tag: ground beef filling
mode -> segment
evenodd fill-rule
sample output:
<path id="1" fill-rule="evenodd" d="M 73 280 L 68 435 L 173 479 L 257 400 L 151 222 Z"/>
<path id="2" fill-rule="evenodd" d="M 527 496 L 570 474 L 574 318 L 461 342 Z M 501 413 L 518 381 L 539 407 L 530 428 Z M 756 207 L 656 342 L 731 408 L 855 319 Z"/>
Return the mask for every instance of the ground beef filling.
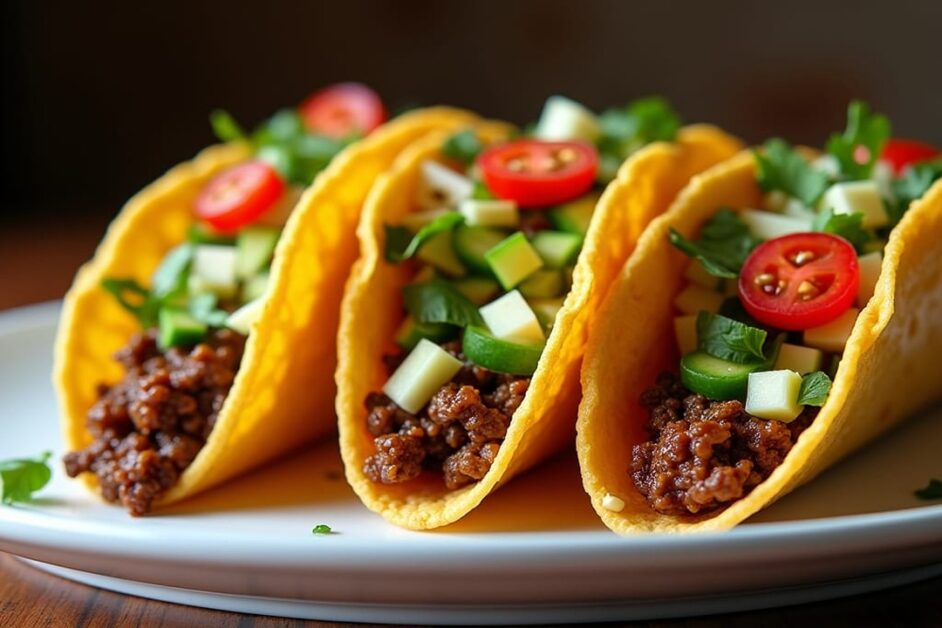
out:
<path id="1" fill-rule="evenodd" d="M 676 375 L 665 373 L 660 376 L 656 384 L 642 395 L 641 403 L 649 412 L 647 427 L 651 437 L 649 441 L 633 447 L 630 473 L 637 488 L 657 512 L 670 515 L 683 515 L 704 513 L 723 508 L 747 494 L 781 464 L 802 431 L 808 427 L 819 409 L 809 407 L 792 423 L 759 419 L 746 413 L 741 401 L 711 401 L 684 388 Z"/>
<path id="2" fill-rule="evenodd" d="M 245 337 L 229 330 L 215 330 L 201 343 L 190 349 L 174 348 L 164 351 L 157 346 L 155 329 L 132 337 L 128 345 L 114 356 L 127 370 L 122 380 L 114 385 L 100 385 L 98 400 L 87 413 L 86 427 L 95 440 L 85 449 L 67 454 L 64 460 L 67 474 L 73 478 L 84 472 L 92 472 L 98 477 L 103 497 L 110 502 L 120 502 L 134 515 L 143 515 L 150 511 L 152 502 L 176 483 L 182 471 L 188 467 L 205 443 L 234 380 L 243 353 Z"/>
<path id="3" fill-rule="evenodd" d="M 374 482 L 386 484 L 405 482 L 419 476 L 424 469 L 442 473 L 447 488 L 455 489 L 481 479 L 490 468 L 505 436 L 512 416 L 523 400 L 530 382 L 529 378 L 496 373 L 469 363 L 461 352 L 461 342 L 453 342 L 442 346 L 465 364 L 459 373 L 435 394 L 428 404 L 416 415 L 406 412 L 382 393 L 371 393 L 366 400 L 368 430 L 374 437 L 376 453 L 365 460 L 363 468 L 365 474 Z M 385 359 L 388 370 L 393 371 L 405 356 L 401 355 Z"/>

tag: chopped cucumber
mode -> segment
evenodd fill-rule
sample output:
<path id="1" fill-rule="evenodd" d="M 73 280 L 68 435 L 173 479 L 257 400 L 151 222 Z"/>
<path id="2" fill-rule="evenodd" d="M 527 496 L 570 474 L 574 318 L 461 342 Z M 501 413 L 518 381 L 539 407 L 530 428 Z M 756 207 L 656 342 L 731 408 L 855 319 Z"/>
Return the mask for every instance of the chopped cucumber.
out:
<path id="1" fill-rule="evenodd" d="M 269 279 L 269 272 L 266 270 L 250 278 L 244 283 L 242 288 L 241 299 L 243 303 L 253 301 L 263 296 L 267 287 Z"/>
<path id="2" fill-rule="evenodd" d="M 877 183 L 872 180 L 839 183 L 835 184 L 826 191 L 823 198 L 825 206 L 832 208 L 835 214 L 846 214 L 859 213 L 863 214 L 863 221 L 862 226 L 869 229 L 883 227 L 889 224 L 889 218 Z"/>
<path id="3" fill-rule="evenodd" d="M 402 218 L 401 224 L 414 233 L 418 232 L 421 228 L 429 224 L 444 215 L 450 214 L 453 211 L 449 209 L 437 209 L 433 210 L 423 211 L 409 214 Z"/>
<path id="4" fill-rule="evenodd" d="M 562 271 L 553 269 L 542 269 L 535 272 L 519 285 L 519 292 L 528 299 L 550 298 L 562 295 L 566 291 L 565 279 Z"/>
<path id="5" fill-rule="evenodd" d="M 166 348 L 178 346 L 195 345 L 203 339 L 207 331 L 207 325 L 197 320 L 188 312 L 183 310 L 164 307 L 159 311 L 158 318 L 159 335 L 158 340 L 160 346 Z"/>
<path id="6" fill-rule="evenodd" d="M 518 344 L 497 338 L 482 328 L 471 326 L 465 330 L 462 346 L 462 350 L 466 357 L 473 363 L 493 371 L 525 376 L 532 375 L 538 365 L 543 349 L 543 345 L 530 345 Z"/>
<path id="7" fill-rule="evenodd" d="M 430 210 L 446 208 L 455 208 L 464 200 L 471 198 L 474 191 L 474 184 L 472 180 L 433 160 L 426 160 L 420 164 L 421 175 L 418 190 L 418 203 L 423 209 Z"/>
<path id="8" fill-rule="evenodd" d="M 540 322 L 546 330 L 552 329 L 559 312 L 563 307 L 565 299 L 561 297 L 550 299 L 534 299 L 529 301 L 529 305 L 534 312 Z"/>
<path id="9" fill-rule="evenodd" d="M 280 235 L 279 230 L 270 227 L 254 226 L 246 228 L 239 232 L 236 242 L 237 255 L 236 266 L 236 274 L 241 279 L 248 279 L 266 267 L 271 259 Z"/>
<path id="10" fill-rule="evenodd" d="M 747 391 L 748 374 L 768 366 L 763 362 L 740 364 L 714 357 L 702 351 L 696 351 L 682 357 L 680 365 L 681 380 L 687 388 L 712 400 L 744 399 Z"/>
<path id="11" fill-rule="evenodd" d="M 402 349 L 410 351 L 424 338 L 434 342 L 440 342 L 451 339 L 457 330 L 454 326 L 443 323 L 426 323 L 416 322 L 412 316 L 407 316 L 395 334 L 395 342 Z"/>
<path id="12" fill-rule="evenodd" d="M 424 262 L 431 265 L 449 275 L 455 277 L 461 277 L 467 275 L 467 270 L 455 253 L 453 246 L 453 231 L 445 231 L 434 236 L 424 243 L 417 253 L 417 257 Z"/>
<path id="13" fill-rule="evenodd" d="M 469 199 L 462 202 L 459 206 L 459 211 L 465 218 L 466 224 L 473 226 L 492 227 L 502 227 L 515 228 L 520 224 L 520 216 L 515 202 L 508 200 L 495 200 Z"/>
<path id="14" fill-rule="evenodd" d="M 797 402 L 802 381 L 802 376 L 790 370 L 776 370 L 749 373 L 745 408 L 746 412 L 759 418 L 789 422 L 798 417 L 802 410 L 802 406 Z"/>
<path id="15" fill-rule="evenodd" d="M 540 231 L 532 238 L 532 244 L 548 268 L 562 268 L 575 261 L 581 249 L 583 238 L 574 234 L 557 231 Z"/>
<path id="16" fill-rule="evenodd" d="M 774 370 L 790 370 L 802 375 L 817 371 L 821 369 L 823 358 L 823 353 L 817 349 L 787 343 L 783 343 L 780 347 L 777 357 L 774 364 Z"/>
<path id="17" fill-rule="evenodd" d="M 497 338 L 515 343 L 534 345 L 543 343 L 545 339 L 542 328 L 536 316 L 519 291 L 513 290 L 487 305 L 480 308 L 480 314 L 489 329 Z"/>
<path id="18" fill-rule="evenodd" d="M 195 279 L 191 286 L 201 288 L 197 291 L 189 290 L 194 294 L 205 292 L 211 292 L 222 298 L 230 298 L 238 292 L 238 285 L 236 272 L 237 252 L 236 247 L 219 245 L 199 245 L 195 248 L 190 277 Z"/>
<path id="19" fill-rule="evenodd" d="M 493 300 L 501 290 L 500 286 L 493 279 L 482 277 L 470 277 L 454 281 L 453 284 L 466 298 L 474 304 L 480 306 Z"/>
<path id="20" fill-rule="evenodd" d="M 551 209 L 548 213 L 549 219 L 558 230 L 583 236 L 587 234 L 599 196 L 598 194 L 589 194 L 569 203 Z"/>
<path id="21" fill-rule="evenodd" d="M 846 312 L 833 321 L 821 326 L 805 330 L 803 340 L 805 345 L 818 348 L 824 351 L 838 353 L 843 352 L 846 343 L 853 330 L 859 312 L 858 308 L 849 308 Z"/>
<path id="22" fill-rule="evenodd" d="M 594 113 L 580 103 L 562 96 L 554 95 L 547 99 L 533 135 L 539 139 L 552 141 L 567 140 L 583 140 L 594 144 L 599 138 L 602 131 L 597 118 Z"/>
<path id="23" fill-rule="evenodd" d="M 864 254 L 858 258 L 859 268 L 859 284 L 857 300 L 857 306 L 863 308 L 874 294 L 875 287 L 880 275 L 882 268 L 883 254 L 879 251 Z"/>
<path id="24" fill-rule="evenodd" d="M 496 277 L 505 290 L 510 290 L 543 266 L 543 261 L 537 252 L 526 238 L 522 232 L 517 232 L 499 243 L 484 254 L 485 259 Z"/>
<path id="25" fill-rule="evenodd" d="M 698 315 L 685 315 L 674 318 L 674 327 L 676 340 L 680 355 L 685 355 L 693 352 L 697 350 L 698 346 L 697 323 Z"/>
<path id="26" fill-rule="evenodd" d="M 415 347 L 387 381 L 382 391 L 399 406 L 412 414 L 418 413 L 437 391 L 455 376 L 462 367 L 462 362 L 434 343 L 424 338 L 419 341 Z"/>
<path id="27" fill-rule="evenodd" d="M 684 314 L 696 314 L 702 311 L 713 313 L 717 313 L 722 305 L 725 298 L 723 294 L 703 287 L 695 284 L 689 284 L 680 292 L 674 300 L 675 307 Z"/>
<path id="28" fill-rule="evenodd" d="M 244 335 L 248 335 L 252 326 L 261 314 L 264 303 L 263 299 L 258 299 L 243 305 L 228 316 L 225 326 Z"/>
<path id="29" fill-rule="evenodd" d="M 504 240 L 508 235 L 504 232 L 486 227 L 462 225 L 455 229 L 453 241 L 455 252 L 460 260 L 475 272 L 489 274 L 491 270 L 490 266 L 485 258 L 485 254 Z"/>
<path id="30" fill-rule="evenodd" d="M 812 232 L 812 219 L 810 215 L 804 218 L 782 215 L 766 211 L 746 209 L 739 213 L 740 218 L 754 236 L 763 239 L 771 239 L 795 233 Z"/>

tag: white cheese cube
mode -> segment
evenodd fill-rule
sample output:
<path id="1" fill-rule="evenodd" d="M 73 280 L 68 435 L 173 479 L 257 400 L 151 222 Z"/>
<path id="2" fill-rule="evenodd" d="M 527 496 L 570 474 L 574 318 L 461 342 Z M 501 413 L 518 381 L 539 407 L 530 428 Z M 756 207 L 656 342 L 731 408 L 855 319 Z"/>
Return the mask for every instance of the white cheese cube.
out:
<path id="1" fill-rule="evenodd" d="M 591 111 L 579 103 L 565 97 L 556 95 L 547 99 L 542 112 L 534 134 L 539 139 L 552 141 L 581 139 L 593 143 L 599 138 L 601 131 L 597 118 Z"/>
<path id="2" fill-rule="evenodd" d="M 752 234 L 763 239 L 771 239 L 795 233 L 810 232 L 812 228 L 812 221 L 810 215 L 807 217 L 787 216 L 759 210 L 745 209 L 738 214 Z"/>
<path id="3" fill-rule="evenodd" d="M 747 393 L 745 408 L 746 412 L 759 418 L 789 422 L 798 417 L 802 410 L 802 406 L 798 402 L 802 379 L 799 374 L 789 370 L 777 370 L 752 373 L 748 375 Z"/>
<path id="4" fill-rule="evenodd" d="M 696 314 L 701 311 L 706 311 L 712 313 L 718 312 L 724 300 L 724 296 L 720 293 L 695 284 L 688 284 L 677 296 L 674 300 L 675 307 L 681 312 L 685 314 Z"/>
<path id="5" fill-rule="evenodd" d="M 520 218 L 516 203 L 509 200 L 484 200 L 468 199 L 460 203 L 459 211 L 465 218 L 466 224 L 474 226 L 497 227 L 516 227 L 520 223 Z"/>
<path id="6" fill-rule="evenodd" d="M 696 323 L 698 315 L 686 315 L 684 316 L 675 317 L 674 322 L 675 335 L 679 352 L 683 356 L 696 350 L 698 346 L 698 339 Z"/>
<path id="7" fill-rule="evenodd" d="M 857 304 L 860 308 L 864 307 L 873 295 L 875 287 L 881 273 L 883 256 L 881 251 L 875 251 L 858 257 L 859 267 L 859 286 L 857 300 Z"/>
<path id="8" fill-rule="evenodd" d="M 849 308 L 846 312 L 836 319 L 824 325 L 805 330 L 803 340 L 805 345 L 818 348 L 827 352 L 839 353 L 843 351 L 847 341 L 852 332 L 859 312 L 858 308 Z"/>
<path id="9" fill-rule="evenodd" d="M 783 343 L 779 350 L 774 367 L 775 370 L 787 370 L 794 371 L 802 375 L 817 371 L 821 369 L 823 354 L 820 350 L 808 347 L 786 343 Z"/>
<path id="10" fill-rule="evenodd" d="M 500 339 L 520 344 L 535 345 L 543 344 L 545 338 L 542 327 L 536 315 L 518 290 L 514 290 L 502 296 L 489 304 L 480 308 L 480 314 L 494 336 Z"/>
<path id="11" fill-rule="evenodd" d="M 858 212 L 863 214 L 863 228 L 876 228 L 889 225 L 889 217 L 886 211 L 877 182 L 870 180 L 839 183 L 832 186 L 825 192 L 823 199 L 825 207 L 829 207 L 837 214 L 850 214 Z"/>
<path id="12" fill-rule="evenodd" d="M 192 292 L 211 292 L 225 298 L 232 297 L 238 290 L 237 270 L 237 250 L 235 246 L 215 245 L 196 245 L 191 270 L 191 282 Z"/>
<path id="13" fill-rule="evenodd" d="M 474 190 L 474 183 L 468 178 L 433 160 L 426 160 L 421 163 L 420 170 L 421 175 L 417 192 L 419 205 L 422 209 L 429 210 L 457 207 L 461 201 L 471 198 Z"/>
<path id="14" fill-rule="evenodd" d="M 428 339 L 423 338 L 395 371 L 383 387 L 383 392 L 398 405 L 405 410 L 414 414 L 420 411 L 438 390 L 455 376 L 462 366 L 462 362 Z"/>
<path id="15" fill-rule="evenodd" d="M 688 281 L 711 290 L 717 290 L 720 286 L 721 279 L 708 273 L 701 262 L 695 258 L 689 264 L 684 274 L 684 276 Z"/>

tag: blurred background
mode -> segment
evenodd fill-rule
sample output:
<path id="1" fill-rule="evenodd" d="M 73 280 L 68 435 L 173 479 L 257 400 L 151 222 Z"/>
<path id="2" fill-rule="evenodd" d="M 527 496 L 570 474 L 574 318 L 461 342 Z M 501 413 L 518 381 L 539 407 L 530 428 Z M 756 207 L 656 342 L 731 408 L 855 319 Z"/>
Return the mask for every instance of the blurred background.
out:
<path id="1" fill-rule="evenodd" d="M 854 2 L 795 0 L 788 2 L 634 2 L 611 0 L 518 0 L 459 2 L 423 0 L 344 0 L 340 2 L 73 2 L 6 0 L 2 5 L 2 218 L 0 222 L 0 308 L 62 296 L 77 266 L 90 256 L 106 225 L 130 195 L 213 140 L 206 117 L 211 108 L 224 107 L 250 127 L 280 107 L 295 104 L 317 87 L 340 80 L 360 80 L 377 89 L 393 111 L 406 106 L 442 103 L 460 105 L 522 124 L 535 119 L 546 96 L 561 92 L 598 110 L 655 92 L 667 96 L 688 121 L 712 121 L 753 142 L 778 134 L 797 142 L 820 144 L 830 131 L 842 128 L 847 101 L 861 97 L 892 118 L 895 134 L 942 144 L 939 36 L 942 28 L 942 1 Z"/>

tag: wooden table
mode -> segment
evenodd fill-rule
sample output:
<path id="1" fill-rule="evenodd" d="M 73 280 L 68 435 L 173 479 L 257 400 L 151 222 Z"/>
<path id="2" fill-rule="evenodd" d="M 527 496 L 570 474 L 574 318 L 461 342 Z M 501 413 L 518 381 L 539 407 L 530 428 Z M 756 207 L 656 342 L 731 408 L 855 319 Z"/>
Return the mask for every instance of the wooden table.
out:
<path id="1" fill-rule="evenodd" d="M 218 612 L 158 602 L 112 593 L 73 583 L 42 573 L 8 555 L 0 554 L 0 627 L 83 627 L 140 626 L 263 627 L 360 625 L 297 621 Z M 42 225 L 16 225 L 0 228 L 0 310 L 60 297 L 67 287 L 77 266 L 91 254 L 104 226 L 102 219 L 93 218 L 66 225 L 46 220 Z M 795 607 L 696 619 L 644 622 L 637 625 L 662 627 L 683 626 L 688 628 L 753 626 L 780 627 L 831 625 L 874 626 L 942 626 L 942 577 L 931 581 L 869 595 Z"/>

